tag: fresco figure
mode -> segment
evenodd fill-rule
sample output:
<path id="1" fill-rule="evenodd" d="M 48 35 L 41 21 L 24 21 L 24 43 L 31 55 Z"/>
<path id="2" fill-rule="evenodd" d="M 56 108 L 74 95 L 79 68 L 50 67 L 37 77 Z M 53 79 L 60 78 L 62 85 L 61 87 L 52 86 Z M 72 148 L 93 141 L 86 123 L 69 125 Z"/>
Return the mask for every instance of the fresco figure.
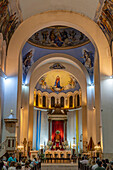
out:
<path id="1" fill-rule="evenodd" d="M 26 67 L 30 66 L 31 64 L 31 59 L 33 56 L 32 52 L 34 51 L 32 50 L 30 50 L 26 55 L 24 59 L 23 63 L 25 66 Z"/>
<path id="2" fill-rule="evenodd" d="M 52 31 L 51 29 L 50 33 L 49 38 L 51 42 L 54 42 L 55 41 L 55 37 L 56 37 L 53 29 Z"/>
<path id="3" fill-rule="evenodd" d="M 61 36 L 59 31 L 56 32 L 56 37 L 54 43 L 57 45 L 55 46 L 61 47 L 63 43 Z"/>
<path id="4" fill-rule="evenodd" d="M 57 76 L 55 82 L 55 87 L 58 88 L 62 88 L 60 85 L 60 78 L 61 77 Z"/>
<path id="5" fill-rule="evenodd" d="M 42 33 L 43 41 L 41 42 L 45 43 L 47 40 L 48 35 L 48 31 L 43 31 Z"/>
<path id="6" fill-rule="evenodd" d="M 91 60 L 89 56 L 89 52 L 85 50 L 84 49 L 84 53 L 83 57 L 80 58 L 83 58 L 84 62 L 82 63 L 84 64 L 86 68 L 91 68 Z"/>
<path id="7" fill-rule="evenodd" d="M 28 51 L 26 55 L 25 53 L 25 56 L 23 58 L 23 81 L 25 81 L 25 79 L 29 70 L 30 66 L 34 63 L 33 58 L 33 50 L 32 48 L 29 52 Z"/>

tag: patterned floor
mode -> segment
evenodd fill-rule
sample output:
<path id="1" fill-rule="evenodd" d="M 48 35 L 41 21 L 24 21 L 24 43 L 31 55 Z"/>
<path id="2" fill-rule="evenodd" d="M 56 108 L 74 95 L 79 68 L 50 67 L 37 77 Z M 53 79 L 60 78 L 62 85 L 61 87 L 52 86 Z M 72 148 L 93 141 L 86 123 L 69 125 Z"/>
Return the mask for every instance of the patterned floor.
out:
<path id="1" fill-rule="evenodd" d="M 59 163 L 61 164 L 55 163 L 57 164 L 51 163 L 53 164 L 49 163 L 45 163 L 47 164 L 42 163 L 41 166 L 41 170 L 78 170 L 78 165 L 74 163 L 70 163 L 66 164 L 66 163 L 63 164 Z"/>

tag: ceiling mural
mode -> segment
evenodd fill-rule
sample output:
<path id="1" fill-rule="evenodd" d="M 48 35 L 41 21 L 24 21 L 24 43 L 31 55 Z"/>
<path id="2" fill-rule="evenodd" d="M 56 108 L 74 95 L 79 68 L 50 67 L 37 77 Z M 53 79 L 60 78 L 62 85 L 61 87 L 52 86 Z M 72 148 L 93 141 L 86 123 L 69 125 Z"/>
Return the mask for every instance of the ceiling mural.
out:
<path id="1" fill-rule="evenodd" d="M 76 29 L 64 26 L 53 26 L 51 27 L 45 28 L 37 32 L 28 39 L 29 43 L 33 43 L 32 44 L 42 48 L 59 49 L 66 49 L 73 48 L 84 45 L 85 44 L 89 42 L 89 40 L 84 34 L 77 30 Z"/>
<path id="2" fill-rule="evenodd" d="M 93 82 L 93 73 L 94 59 L 95 49 L 92 43 L 91 42 L 87 43 L 84 45 L 82 45 L 79 47 L 67 49 L 68 48 L 61 49 L 60 47 L 56 49 L 50 48 L 52 49 L 42 48 L 33 45 L 30 43 L 26 42 L 26 43 L 23 48 L 22 53 L 23 60 L 22 58 L 23 64 L 23 83 L 25 83 L 26 79 L 26 77 L 30 69 L 33 64 L 34 63 L 39 59 L 44 56 L 48 55 L 49 54 L 53 54 L 57 55 L 54 53 L 66 54 L 70 55 L 77 59 L 78 60 L 84 65 L 88 72 L 91 79 L 92 84 Z M 61 64 L 63 63 L 55 63 L 49 67 L 50 70 L 55 69 L 57 70 L 62 69 L 64 70 L 66 68 Z M 55 57 L 57 57 L 56 55 Z"/>
<path id="3" fill-rule="evenodd" d="M 35 88 L 38 90 L 41 90 L 42 92 L 46 91 L 50 93 L 50 92 L 54 92 L 58 93 L 62 91 L 63 92 L 65 93 L 70 91 L 74 92 L 75 90 L 79 90 L 80 88 L 79 84 L 75 78 L 73 77 L 75 76 L 73 76 L 67 72 L 63 70 L 53 70 L 49 72 L 42 76 L 39 80 Z"/>
<path id="4" fill-rule="evenodd" d="M 0 31 L 3 35 L 3 39 L 7 41 L 6 42 L 7 46 L 8 46 L 10 40 L 14 32 L 18 26 L 21 22 L 22 21 L 21 19 L 18 11 L 17 8 L 15 10 L 15 6 L 14 4 L 13 9 L 11 3 L 11 2 L 7 0 L 0 0 Z"/>
<path id="5" fill-rule="evenodd" d="M 97 10 L 97 14 L 99 13 L 99 15 L 97 15 L 96 19 L 96 21 L 99 26 L 102 30 L 106 36 L 110 44 L 113 39 L 113 0 L 105 0 L 104 3 L 101 3 L 101 7 L 103 8 L 98 8 Z"/>

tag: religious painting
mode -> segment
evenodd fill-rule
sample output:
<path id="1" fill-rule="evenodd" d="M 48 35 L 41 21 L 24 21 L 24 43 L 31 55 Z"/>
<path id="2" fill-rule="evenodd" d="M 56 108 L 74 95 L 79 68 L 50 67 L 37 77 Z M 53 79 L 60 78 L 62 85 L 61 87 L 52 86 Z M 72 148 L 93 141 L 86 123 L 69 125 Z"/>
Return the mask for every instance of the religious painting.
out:
<path id="1" fill-rule="evenodd" d="M 31 66 L 34 62 L 33 56 L 34 54 L 34 49 L 30 49 L 23 57 L 23 82 L 25 82 L 26 77 L 29 70 Z"/>
<path id="2" fill-rule="evenodd" d="M 98 20 L 99 16 L 101 13 L 102 8 L 105 0 L 99 0 L 97 8 L 94 19 L 95 22 Z"/>
<path id="3" fill-rule="evenodd" d="M 7 41 L 6 42 L 7 46 L 13 34 L 19 23 L 18 20 L 19 22 L 16 12 L 12 14 L 12 13 L 10 14 L 9 6 L 7 5 L 9 5 L 9 1 L 7 0 L 4 0 L 0 1 L 0 31 L 3 35 L 3 39 Z"/>
<path id="4" fill-rule="evenodd" d="M 63 91 L 65 92 L 69 90 L 73 90 L 72 89 L 74 90 L 76 88 L 80 88 L 80 87 L 76 79 L 72 75 L 65 71 L 59 70 L 55 70 L 48 72 L 48 73 L 41 77 L 36 86 L 37 91 L 38 90 L 50 92 L 59 92 Z"/>
<path id="5" fill-rule="evenodd" d="M 49 49 L 40 48 L 36 46 L 31 45 L 30 43 L 26 42 L 22 51 L 22 55 L 23 69 L 23 85 L 25 82 L 25 80 L 29 71 L 33 64 L 34 63 L 42 57 L 51 54 L 55 54 L 54 58 L 55 56 L 56 58 L 58 53 L 62 54 L 61 53 L 69 55 L 75 58 L 81 62 L 86 68 L 88 72 L 91 79 L 92 84 L 93 82 L 93 73 L 94 59 L 95 49 L 92 43 L 91 42 L 80 47 L 76 48 L 74 48 L 66 50 L 59 49 L 55 50 Z M 60 62 L 53 62 L 49 67 L 49 68 L 51 71 L 54 70 L 58 71 L 62 70 L 62 71 L 66 69 L 65 64 Z M 47 85 L 45 81 L 45 85 L 44 82 L 45 76 L 44 76 L 41 81 L 44 83 L 42 83 L 43 89 L 45 89 Z M 57 74 L 55 78 L 54 76 L 54 80 L 55 81 L 56 77 L 61 75 Z M 62 80 L 60 76 L 60 80 L 62 83 Z M 52 87 L 54 86 L 55 82 L 54 81 L 54 85 L 53 83 Z M 62 87 L 61 83 L 60 86 Z M 55 88 L 51 89 L 54 90 Z M 70 81 L 72 81 L 71 79 Z M 62 58 L 62 55 L 61 56 Z"/>
<path id="6" fill-rule="evenodd" d="M 102 30 L 106 36 L 110 44 L 111 42 L 111 41 L 113 38 L 113 1 L 111 0 L 105 0 L 105 1 L 100 14 L 98 17 L 97 21 L 96 21 L 99 26 Z"/>
<path id="7" fill-rule="evenodd" d="M 84 65 L 88 72 L 92 82 L 93 82 L 93 75 L 94 69 L 93 71 L 94 67 L 94 53 L 91 51 L 86 50 L 88 49 L 83 49 L 83 56 L 79 58 L 82 58 L 82 64 Z"/>
<path id="8" fill-rule="evenodd" d="M 78 46 L 81 46 L 89 42 L 89 40 L 84 34 L 77 30 L 73 28 L 64 26 L 54 26 L 46 28 L 45 28 L 37 32 L 29 38 L 28 42 L 34 45 L 39 47 L 43 48 L 60 49 L 58 48 L 62 49 L 67 48 L 67 49 L 74 48 Z"/>

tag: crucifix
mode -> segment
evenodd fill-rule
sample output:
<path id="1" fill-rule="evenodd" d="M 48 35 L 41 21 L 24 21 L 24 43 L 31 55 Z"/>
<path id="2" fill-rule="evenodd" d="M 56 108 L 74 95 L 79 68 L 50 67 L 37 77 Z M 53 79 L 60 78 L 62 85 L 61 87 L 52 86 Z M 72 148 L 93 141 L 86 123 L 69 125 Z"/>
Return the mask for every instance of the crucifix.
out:
<path id="1" fill-rule="evenodd" d="M 25 151 L 27 143 L 27 141 L 25 137 L 23 142 L 24 146 L 24 158 L 25 156 Z"/>

